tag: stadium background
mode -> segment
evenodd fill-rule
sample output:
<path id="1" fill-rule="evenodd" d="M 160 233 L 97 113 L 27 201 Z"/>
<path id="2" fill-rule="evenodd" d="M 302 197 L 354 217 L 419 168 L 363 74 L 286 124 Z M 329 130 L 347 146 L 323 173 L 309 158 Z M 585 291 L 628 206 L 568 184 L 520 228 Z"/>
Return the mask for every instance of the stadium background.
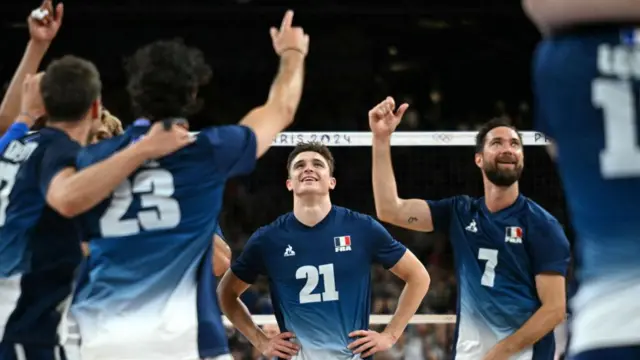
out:
<path id="1" fill-rule="evenodd" d="M 287 5 L 296 11 L 295 19 L 311 36 L 305 93 L 292 131 L 367 131 L 367 110 L 388 95 L 412 105 L 399 130 L 406 131 L 430 131 L 471 130 L 492 117 L 506 117 L 521 129 L 532 129 L 529 68 L 538 34 L 522 13 L 518 2 L 458 0 L 375 2 L 360 0 L 337 0 L 282 2 L 263 0 L 182 0 L 178 2 L 135 0 L 67 0 L 63 25 L 43 64 L 68 52 L 94 61 L 102 73 L 104 105 L 125 122 L 132 120 L 124 84 L 123 59 L 141 45 L 159 38 L 182 37 L 186 43 L 202 49 L 215 74 L 210 84 L 202 89 L 203 110 L 190 121 L 195 130 L 207 125 L 232 123 L 264 100 L 277 67 L 277 59 L 272 50 L 267 28 L 277 25 Z M 287 147 L 271 149 L 251 176 L 229 182 L 220 223 L 236 256 L 251 232 L 292 208 L 291 196 L 284 188 Z M 472 147 L 397 147 L 392 152 L 401 197 L 440 198 L 462 193 L 482 195 L 481 179 L 472 159 Z M 456 287 L 451 251 L 445 235 L 414 233 L 389 227 L 390 231 L 424 261 L 432 277 L 432 285 L 419 314 L 455 314 Z M 332 149 L 336 158 L 338 187 L 332 194 L 333 203 L 374 215 L 370 175 L 370 148 L 341 147 Z M 526 148 L 526 164 L 520 190 L 541 204 L 568 227 L 562 191 L 554 169 L 542 147 Z M 6 87 L 20 59 L 29 36 L 23 19 L 38 2 L 12 1 L 1 5 L 0 77 Z M 445 359 L 449 353 L 453 325 L 412 325 L 392 351 L 376 359 Z M 377 314 L 392 314 L 401 287 L 388 273 L 377 267 L 373 271 L 374 287 L 372 309 Z M 266 284 L 263 280 L 243 297 L 253 314 L 271 314 Z M 241 335 L 229 328 L 230 340 L 236 359 L 259 359 Z"/>

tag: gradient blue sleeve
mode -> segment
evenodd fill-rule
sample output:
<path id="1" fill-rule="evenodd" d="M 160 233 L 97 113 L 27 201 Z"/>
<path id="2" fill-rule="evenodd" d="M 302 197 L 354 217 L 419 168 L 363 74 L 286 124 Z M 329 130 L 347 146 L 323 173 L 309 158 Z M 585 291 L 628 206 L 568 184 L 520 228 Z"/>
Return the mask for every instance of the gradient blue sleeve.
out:
<path id="1" fill-rule="evenodd" d="M 443 232 L 448 232 L 451 219 L 452 210 L 455 205 L 456 197 L 451 197 L 440 200 L 426 200 L 429 207 L 434 228 L 434 231 Z"/>
<path id="2" fill-rule="evenodd" d="M 66 138 L 64 141 L 60 141 L 54 142 L 48 145 L 42 160 L 40 167 L 40 188 L 42 193 L 45 198 L 51 181 L 60 171 L 68 167 L 72 167 L 75 168 L 77 155 L 81 148 L 79 144 Z"/>
<path id="3" fill-rule="evenodd" d="M 371 227 L 371 238 L 373 241 L 373 262 L 380 264 L 386 269 L 392 268 L 400 260 L 407 250 L 403 244 L 394 239 L 392 235 L 377 221 L 371 218 L 370 217 Z"/>
<path id="4" fill-rule="evenodd" d="M 241 175 L 245 175 L 253 171 L 256 161 L 257 144 L 254 132 L 247 126 L 231 125 L 229 126 L 220 126 L 207 128 L 200 132 L 200 136 L 204 137 L 212 147 L 212 163 L 228 177 L 232 177 Z"/>
<path id="5" fill-rule="evenodd" d="M 13 123 L 9 128 L 5 134 L 0 138 L 0 152 L 4 151 L 8 144 L 12 141 L 21 138 L 27 134 L 29 130 L 28 126 L 24 123 L 19 122 L 17 123 Z"/>
<path id="6" fill-rule="evenodd" d="M 557 273 L 565 276 L 568 269 L 570 258 L 570 247 L 569 242 L 560 224 L 555 220 L 546 220 L 533 229 L 528 239 L 527 243 L 529 247 L 529 255 L 532 261 L 534 273 L 538 274 L 546 272 Z"/>
<path id="7" fill-rule="evenodd" d="M 266 273 L 261 248 L 261 243 L 265 238 L 262 231 L 258 229 L 250 238 L 247 242 L 242 252 L 231 267 L 232 272 L 242 281 L 248 284 L 253 284 L 259 275 L 266 275 Z"/>

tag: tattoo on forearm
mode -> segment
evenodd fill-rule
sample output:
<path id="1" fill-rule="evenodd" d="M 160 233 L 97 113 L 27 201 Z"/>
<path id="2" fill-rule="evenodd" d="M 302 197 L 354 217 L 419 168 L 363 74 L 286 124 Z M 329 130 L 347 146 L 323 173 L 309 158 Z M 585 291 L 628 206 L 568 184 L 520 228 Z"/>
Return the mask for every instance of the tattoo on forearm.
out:
<path id="1" fill-rule="evenodd" d="M 408 223 L 411 224 L 419 220 L 418 219 L 417 217 L 409 217 L 408 219 Z"/>

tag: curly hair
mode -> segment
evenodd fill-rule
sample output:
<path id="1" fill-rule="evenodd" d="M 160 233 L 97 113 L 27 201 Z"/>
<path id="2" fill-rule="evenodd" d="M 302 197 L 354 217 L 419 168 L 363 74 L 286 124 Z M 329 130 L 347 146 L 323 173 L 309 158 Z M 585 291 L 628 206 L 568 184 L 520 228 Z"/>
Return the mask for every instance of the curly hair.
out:
<path id="1" fill-rule="evenodd" d="M 180 39 L 156 41 L 141 48 L 126 62 L 125 67 L 128 74 L 128 84 L 127 89 L 131 99 L 134 115 L 140 117 L 144 117 L 153 121 L 184 117 L 192 114 L 199 110 L 200 104 L 197 99 L 198 88 L 208 82 L 211 76 L 211 69 L 205 62 L 202 52 L 198 48 L 187 47 Z"/>

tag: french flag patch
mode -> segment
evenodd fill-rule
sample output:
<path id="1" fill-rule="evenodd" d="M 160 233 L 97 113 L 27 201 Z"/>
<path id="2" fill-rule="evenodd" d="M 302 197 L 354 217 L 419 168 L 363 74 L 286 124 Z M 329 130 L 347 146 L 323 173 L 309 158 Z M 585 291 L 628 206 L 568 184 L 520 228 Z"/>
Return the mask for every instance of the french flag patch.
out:
<path id="1" fill-rule="evenodd" d="M 505 242 L 509 243 L 520 244 L 522 243 L 523 236 L 523 232 L 522 228 L 518 227 L 507 227 L 506 229 Z"/>
<path id="2" fill-rule="evenodd" d="M 351 239 L 349 235 L 345 236 L 334 237 L 335 252 L 338 252 L 351 251 Z"/>

